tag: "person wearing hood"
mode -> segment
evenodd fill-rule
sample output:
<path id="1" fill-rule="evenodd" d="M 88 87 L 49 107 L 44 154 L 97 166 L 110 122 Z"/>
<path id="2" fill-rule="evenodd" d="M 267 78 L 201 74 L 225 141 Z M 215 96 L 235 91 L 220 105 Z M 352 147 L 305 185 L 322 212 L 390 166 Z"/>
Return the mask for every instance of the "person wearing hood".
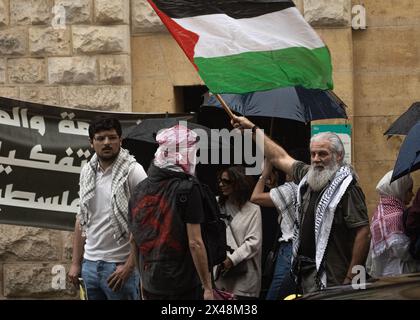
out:
<path id="1" fill-rule="evenodd" d="M 419 264 L 411 256 L 409 251 L 410 239 L 405 233 L 403 222 L 403 213 L 413 196 L 413 180 L 408 174 L 391 183 L 391 179 L 393 171 L 389 171 L 379 182 L 376 187 L 379 197 L 379 203 L 373 215 L 370 227 L 372 236 L 368 268 L 371 276 L 376 277 L 389 276 L 415 272 L 419 270 Z"/>

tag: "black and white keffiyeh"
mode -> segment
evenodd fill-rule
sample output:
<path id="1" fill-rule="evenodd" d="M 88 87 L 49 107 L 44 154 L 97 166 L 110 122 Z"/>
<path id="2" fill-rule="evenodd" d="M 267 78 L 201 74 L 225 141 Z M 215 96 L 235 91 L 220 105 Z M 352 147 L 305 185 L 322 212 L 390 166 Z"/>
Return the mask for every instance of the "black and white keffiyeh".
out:
<path id="1" fill-rule="evenodd" d="M 127 219 L 128 205 L 130 194 L 128 179 L 129 170 L 136 164 L 135 158 L 129 154 L 127 150 L 121 148 L 119 154 L 112 167 L 112 181 L 111 185 L 112 209 L 111 222 L 114 233 L 115 240 L 119 243 L 123 240 L 127 240 L 129 236 Z M 86 236 L 86 231 L 89 225 L 90 219 L 88 208 L 89 200 L 93 198 L 95 194 L 96 180 L 96 174 L 98 167 L 98 159 L 95 153 L 91 160 L 82 168 L 80 176 L 80 190 L 79 194 L 80 198 L 79 203 L 80 203 L 79 210 L 77 217 L 80 221 L 80 225 L 83 235 Z"/>
<path id="2" fill-rule="evenodd" d="M 323 193 L 315 211 L 315 247 L 316 249 L 315 260 L 320 289 L 326 288 L 327 283 L 326 272 L 323 261 L 329 238 L 336 208 L 353 179 L 351 169 L 347 166 L 342 166 L 336 173 L 332 181 Z M 297 256 L 298 251 L 300 244 L 300 234 L 299 230 L 302 214 L 302 197 L 301 190 L 307 183 L 307 175 L 305 175 L 298 187 L 296 216 L 293 240 L 293 256 L 292 265 Z"/>
<path id="3" fill-rule="evenodd" d="M 278 221 L 281 226 L 283 235 L 281 237 L 290 237 L 292 235 L 294 227 L 294 223 L 296 219 L 295 214 L 296 214 L 297 192 L 298 186 L 293 182 L 287 182 L 282 185 L 271 189 L 270 192 L 270 197 L 279 213 Z M 286 238 L 285 241 L 290 239 Z"/>

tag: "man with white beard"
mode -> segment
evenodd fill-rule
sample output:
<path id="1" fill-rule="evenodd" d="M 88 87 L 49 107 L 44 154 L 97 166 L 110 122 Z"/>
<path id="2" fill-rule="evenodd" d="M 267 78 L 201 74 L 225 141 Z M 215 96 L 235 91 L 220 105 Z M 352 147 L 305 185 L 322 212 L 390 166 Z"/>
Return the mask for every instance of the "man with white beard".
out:
<path id="1" fill-rule="evenodd" d="M 290 175 L 298 185 L 296 219 L 293 242 L 292 270 L 303 292 L 306 293 L 332 286 L 351 283 L 355 275 L 352 271 L 353 267 L 359 265 L 364 266 L 369 248 L 370 238 L 368 215 L 363 192 L 358 184 L 356 175 L 352 169 L 344 163 L 344 147 L 339 137 L 335 133 L 327 132 L 312 137 L 310 145 L 311 165 L 307 165 L 290 157 L 287 152 L 268 137 L 264 135 L 264 151 L 265 155 L 275 167 Z M 245 117 L 233 117 L 232 124 L 236 127 L 244 129 L 252 129 L 254 140 L 258 142 L 255 135 L 263 135 L 263 131 Z"/>

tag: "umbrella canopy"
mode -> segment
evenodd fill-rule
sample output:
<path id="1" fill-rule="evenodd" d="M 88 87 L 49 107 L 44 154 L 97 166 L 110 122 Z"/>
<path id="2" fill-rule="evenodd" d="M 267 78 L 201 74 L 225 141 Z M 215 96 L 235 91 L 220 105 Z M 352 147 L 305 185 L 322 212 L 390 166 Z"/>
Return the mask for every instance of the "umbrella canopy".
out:
<path id="1" fill-rule="evenodd" d="M 202 138 L 201 134 L 205 134 L 209 148 L 217 148 L 224 147 L 228 148 L 231 146 L 224 140 L 219 139 L 219 135 L 213 135 L 210 128 L 193 122 L 189 121 L 192 117 L 175 117 L 171 118 L 151 118 L 142 120 L 137 124 L 129 128 L 124 132 L 122 137 L 123 139 L 141 141 L 156 144 L 156 136 L 160 130 L 172 127 L 178 124 L 183 125 L 194 131 L 199 135 L 199 139 Z"/>
<path id="2" fill-rule="evenodd" d="M 122 139 L 129 139 L 151 143 L 156 143 L 156 136 L 159 131 L 166 128 L 169 128 L 183 122 L 191 129 L 195 129 L 199 128 L 209 133 L 210 131 L 207 127 L 196 124 L 192 122 L 188 122 L 192 117 L 187 115 L 187 117 L 161 118 L 151 118 L 142 120 L 137 124 L 128 128 L 123 132 Z"/>
<path id="3" fill-rule="evenodd" d="M 384 134 L 389 136 L 396 135 L 406 135 L 410 130 L 420 119 L 420 102 L 414 102 L 408 110 L 401 115 L 395 122 L 393 122 L 389 128 Z"/>
<path id="4" fill-rule="evenodd" d="M 219 139 L 219 135 L 215 134 L 216 135 L 211 134 L 211 129 L 205 126 L 189 121 L 193 116 L 188 116 L 186 117 L 160 118 L 153 118 L 141 120 L 138 124 L 125 129 L 122 136 L 123 140 L 123 147 L 127 148 L 136 158 L 138 162 L 147 168 L 154 156 L 154 154 L 157 148 L 156 136 L 160 130 L 172 127 L 178 124 L 181 124 L 196 132 L 199 136 L 199 139 L 205 138 L 206 143 L 200 140 L 199 145 L 200 148 L 206 146 L 209 150 L 214 149 L 220 150 L 223 148 L 230 149 L 230 141 Z M 205 136 L 202 135 L 204 132 Z"/>
<path id="5" fill-rule="evenodd" d="M 413 171 L 420 169 L 420 121 L 412 127 L 412 128 L 408 133 L 400 149 L 397 160 L 395 164 L 392 177 L 391 182 Z"/>
<path id="6" fill-rule="evenodd" d="M 345 104 L 331 91 L 316 90 L 299 87 L 287 87 L 285 88 L 279 88 L 267 91 L 262 91 L 239 95 L 240 94 L 223 94 L 221 95 L 227 104 L 232 110 L 245 116 L 257 116 L 281 118 L 294 120 L 307 123 L 313 120 L 340 118 L 347 118 L 345 110 Z M 221 107 L 216 97 L 212 95 L 206 98 L 202 106 L 212 106 Z"/>

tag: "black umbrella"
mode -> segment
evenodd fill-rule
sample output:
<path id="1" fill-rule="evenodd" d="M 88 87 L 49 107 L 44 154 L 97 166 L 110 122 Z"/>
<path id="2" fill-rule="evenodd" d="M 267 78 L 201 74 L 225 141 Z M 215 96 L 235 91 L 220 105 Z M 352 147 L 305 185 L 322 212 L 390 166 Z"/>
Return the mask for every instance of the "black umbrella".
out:
<path id="1" fill-rule="evenodd" d="M 383 134 L 389 137 L 393 135 L 406 135 L 409 131 L 420 119 L 420 102 L 414 102 L 408 110 L 401 115 L 396 121 L 394 121 L 387 131 Z"/>
<path id="2" fill-rule="evenodd" d="M 271 117 L 289 119 L 307 123 L 313 120 L 339 118 L 347 118 L 345 110 L 345 104 L 331 91 L 318 90 L 299 87 L 288 87 L 284 88 L 279 88 L 267 91 L 262 91 L 245 94 L 223 94 L 221 95 L 229 107 L 234 111 L 245 116 L 254 116 Z M 211 106 L 222 107 L 214 95 L 210 95 L 204 101 L 203 106 Z"/>
<path id="3" fill-rule="evenodd" d="M 391 182 L 413 171 L 420 169 L 420 121 L 409 130 L 409 131 L 400 149 L 397 160 L 395 164 L 392 177 Z"/>
<path id="4" fill-rule="evenodd" d="M 128 128 L 123 133 L 123 139 L 130 139 L 134 140 L 147 142 L 152 143 L 156 143 L 156 136 L 159 131 L 166 128 L 169 128 L 178 124 L 181 122 L 185 123 L 190 129 L 194 129 L 199 128 L 208 131 L 208 128 L 188 121 L 193 117 L 191 116 L 187 116 L 185 117 L 177 117 L 169 118 L 171 117 L 161 118 L 152 118 L 141 120 L 135 125 Z"/>

